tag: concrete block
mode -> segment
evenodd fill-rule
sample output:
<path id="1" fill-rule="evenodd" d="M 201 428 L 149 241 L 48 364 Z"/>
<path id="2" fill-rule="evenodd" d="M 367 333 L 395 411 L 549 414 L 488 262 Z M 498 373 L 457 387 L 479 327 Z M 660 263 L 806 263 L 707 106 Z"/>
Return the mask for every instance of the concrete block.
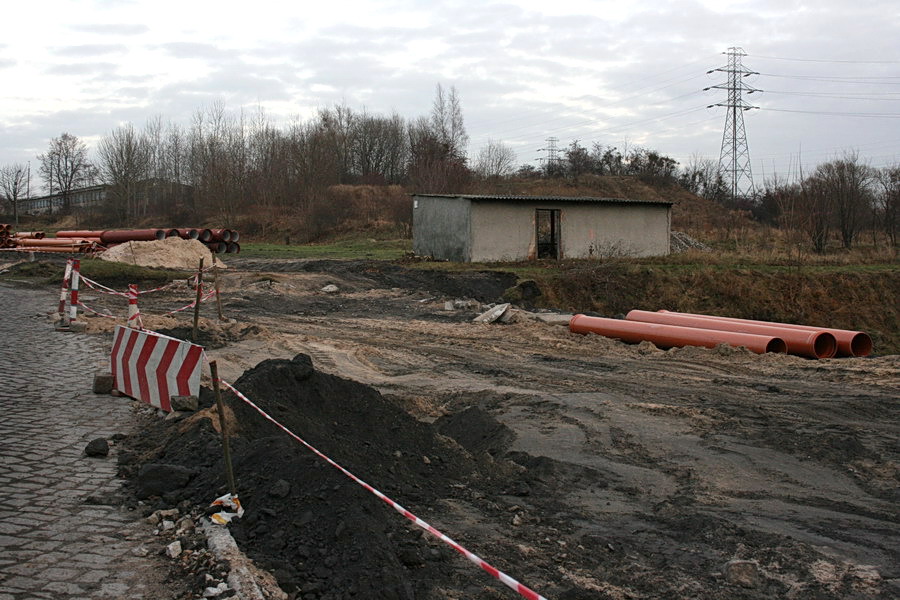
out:
<path id="1" fill-rule="evenodd" d="M 473 321 L 477 323 L 493 323 L 502 317 L 510 307 L 510 303 L 505 303 L 497 305 L 480 315 L 474 318 Z"/>
<path id="2" fill-rule="evenodd" d="M 109 394 L 113 391 L 114 383 L 113 377 L 111 373 L 95 374 L 93 385 L 93 393 L 98 394 Z"/>
<path id="3" fill-rule="evenodd" d="M 197 396 L 190 395 L 186 396 L 170 396 L 171 410 L 174 411 L 188 411 L 195 412 L 198 408 L 198 400 Z"/>

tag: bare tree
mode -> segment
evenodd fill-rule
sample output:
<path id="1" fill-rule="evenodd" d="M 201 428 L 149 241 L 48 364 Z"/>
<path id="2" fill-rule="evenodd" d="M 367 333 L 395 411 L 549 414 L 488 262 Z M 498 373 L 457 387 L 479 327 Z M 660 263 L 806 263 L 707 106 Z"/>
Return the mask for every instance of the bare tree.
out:
<path id="1" fill-rule="evenodd" d="M 829 191 L 827 181 L 815 174 L 800 182 L 800 190 L 796 204 L 801 225 L 809 238 L 814 252 L 821 254 L 826 251 L 832 225 L 833 198 Z"/>
<path id="2" fill-rule="evenodd" d="M 18 226 L 18 202 L 25 196 L 28 183 L 28 169 L 26 165 L 18 164 L 10 164 L 0 169 L 0 191 L 11 207 L 13 212 L 15 225 Z"/>
<path id="3" fill-rule="evenodd" d="M 450 86 L 450 92 L 445 92 L 441 85 L 437 83 L 435 98 L 433 103 L 430 122 L 432 131 L 440 143 L 444 144 L 450 157 L 458 161 L 465 162 L 466 152 L 469 138 L 465 128 L 460 101 L 454 86 Z"/>
<path id="4" fill-rule="evenodd" d="M 876 206 L 880 225 L 892 246 L 897 247 L 900 243 L 900 164 L 881 169 L 878 173 L 878 181 L 881 187 L 880 192 L 877 196 Z"/>
<path id="5" fill-rule="evenodd" d="M 857 152 L 845 153 L 843 158 L 819 165 L 814 174 L 821 182 L 830 198 L 834 212 L 834 217 L 844 248 L 850 249 L 863 226 L 873 200 L 872 185 L 874 180 L 872 168 L 860 161 Z"/>
<path id="6" fill-rule="evenodd" d="M 512 148 L 500 142 L 489 139 L 486 145 L 478 152 L 475 162 L 475 172 L 480 176 L 486 179 L 496 179 L 508 176 L 513 172 L 516 160 L 516 154 Z"/>
<path id="7" fill-rule="evenodd" d="M 107 201 L 115 215 L 120 221 L 148 215 L 148 195 L 140 192 L 141 183 L 147 178 L 150 167 L 151 152 L 156 149 L 148 141 L 137 133 L 131 123 L 119 127 L 107 134 L 98 145 L 99 169 L 102 181 L 108 185 Z"/>
<path id="8" fill-rule="evenodd" d="M 49 193 L 53 194 L 54 190 L 62 197 L 62 211 L 68 214 L 71 210 L 71 200 L 73 190 L 90 183 L 95 174 L 94 168 L 89 161 L 87 146 L 78 138 L 68 133 L 63 133 L 60 137 L 52 139 L 47 152 L 37 157 L 41 164 L 40 171 L 47 185 Z"/>
<path id="9" fill-rule="evenodd" d="M 570 177 L 577 178 L 581 175 L 594 172 L 596 170 L 593 158 L 590 152 L 575 139 L 565 151 L 565 172 Z M 551 164 L 551 161 L 547 161 L 548 172 L 555 166 Z"/>

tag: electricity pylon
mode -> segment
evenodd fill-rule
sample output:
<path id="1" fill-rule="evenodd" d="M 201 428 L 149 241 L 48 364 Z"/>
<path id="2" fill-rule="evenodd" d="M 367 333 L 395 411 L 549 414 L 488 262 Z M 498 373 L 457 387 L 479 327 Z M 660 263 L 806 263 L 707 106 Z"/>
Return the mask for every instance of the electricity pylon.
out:
<path id="1" fill-rule="evenodd" d="M 550 137 L 545 140 L 548 144 L 547 148 L 542 148 L 537 151 L 540 152 L 547 152 L 548 154 L 546 158 L 540 158 L 539 160 L 545 168 L 546 173 L 551 174 L 558 174 L 561 166 L 562 160 L 559 154 L 560 150 L 557 145 L 559 140 L 555 137 Z"/>
<path id="2" fill-rule="evenodd" d="M 726 66 L 711 70 L 707 73 L 722 72 L 727 73 L 727 81 L 704 89 L 727 89 L 727 101 L 711 104 L 706 108 L 719 107 L 726 107 L 726 116 L 719 161 L 719 171 L 730 190 L 732 202 L 738 198 L 752 196 L 754 188 L 749 150 L 743 116 L 744 112 L 758 107 L 743 101 L 743 92 L 749 94 L 762 91 L 744 82 L 742 78 L 759 74 L 743 67 L 741 58 L 747 54 L 739 47 L 730 47 L 726 53 L 729 62 Z"/>

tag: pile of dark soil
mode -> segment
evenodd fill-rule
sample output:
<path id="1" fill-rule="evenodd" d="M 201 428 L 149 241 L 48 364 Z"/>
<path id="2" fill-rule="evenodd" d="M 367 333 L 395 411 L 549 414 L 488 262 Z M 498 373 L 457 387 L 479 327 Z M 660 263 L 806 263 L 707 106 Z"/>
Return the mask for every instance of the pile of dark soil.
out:
<path id="1" fill-rule="evenodd" d="M 285 434 L 250 407 L 228 394 L 237 435 L 232 439 L 233 459 L 238 490 L 247 514 L 230 526 L 239 545 L 262 567 L 274 573 L 282 588 L 303 598 L 440 598 L 442 588 L 462 590 L 475 585 L 481 595 L 492 582 L 457 556 L 453 550 L 412 525 L 391 508 Z M 469 496 L 468 487 L 477 484 L 480 490 L 500 493 L 510 479 L 511 463 L 496 463 L 487 453 L 507 446 L 512 434 L 481 410 L 446 421 L 447 428 L 464 431 L 476 455 L 437 431 L 439 427 L 417 421 L 368 386 L 316 371 L 307 355 L 300 354 L 292 360 L 266 360 L 244 374 L 234 385 L 281 423 L 340 464 L 428 521 L 443 499 Z M 159 507 L 186 502 L 205 504 L 226 491 L 221 446 L 211 418 L 215 415 L 209 410 L 177 424 L 156 423 L 130 442 L 123 470 L 141 490 L 141 467 L 151 463 L 191 468 L 195 474 L 184 487 L 161 493 Z M 502 587 L 486 597 L 503 597 Z M 211 404 L 207 391 L 202 404 Z"/>

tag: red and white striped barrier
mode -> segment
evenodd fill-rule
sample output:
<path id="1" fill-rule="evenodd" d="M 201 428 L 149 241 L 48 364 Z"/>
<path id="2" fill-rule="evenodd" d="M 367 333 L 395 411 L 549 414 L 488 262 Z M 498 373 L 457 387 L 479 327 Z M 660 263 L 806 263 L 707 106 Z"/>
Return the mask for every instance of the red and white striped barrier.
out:
<path id="1" fill-rule="evenodd" d="M 176 395 L 199 395 L 202 347 L 194 344 L 152 332 L 117 326 L 114 335 L 110 362 L 116 390 L 168 412 L 171 412 L 170 397 Z"/>
<path id="2" fill-rule="evenodd" d="M 364 481 L 357 477 L 288 429 L 265 412 L 239 391 L 226 381 L 218 379 L 220 383 L 230 390 L 240 399 L 264 417 L 326 462 L 340 471 L 346 476 L 386 503 L 409 520 L 447 544 L 490 575 L 528 600 L 546 600 L 546 598 L 497 569 L 397 503 Z"/>
<path id="3" fill-rule="evenodd" d="M 128 306 L 127 325 L 130 327 L 135 327 L 139 329 L 143 329 L 143 325 L 140 312 L 137 301 L 139 293 L 137 284 L 129 284 L 126 296 L 128 299 Z"/>
<path id="4" fill-rule="evenodd" d="M 73 259 L 67 259 L 66 268 L 65 266 L 64 277 L 61 286 L 59 303 L 58 308 L 58 314 L 61 322 L 63 321 L 65 316 L 65 310 L 66 298 L 69 286 L 69 283 L 72 271 L 72 265 Z"/>
<path id="5" fill-rule="evenodd" d="M 77 317 L 77 313 L 79 289 L 80 267 L 80 259 L 72 259 L 72 269 L 70 285 L 70 309 L 69 322 L 74 323 Z"/>

